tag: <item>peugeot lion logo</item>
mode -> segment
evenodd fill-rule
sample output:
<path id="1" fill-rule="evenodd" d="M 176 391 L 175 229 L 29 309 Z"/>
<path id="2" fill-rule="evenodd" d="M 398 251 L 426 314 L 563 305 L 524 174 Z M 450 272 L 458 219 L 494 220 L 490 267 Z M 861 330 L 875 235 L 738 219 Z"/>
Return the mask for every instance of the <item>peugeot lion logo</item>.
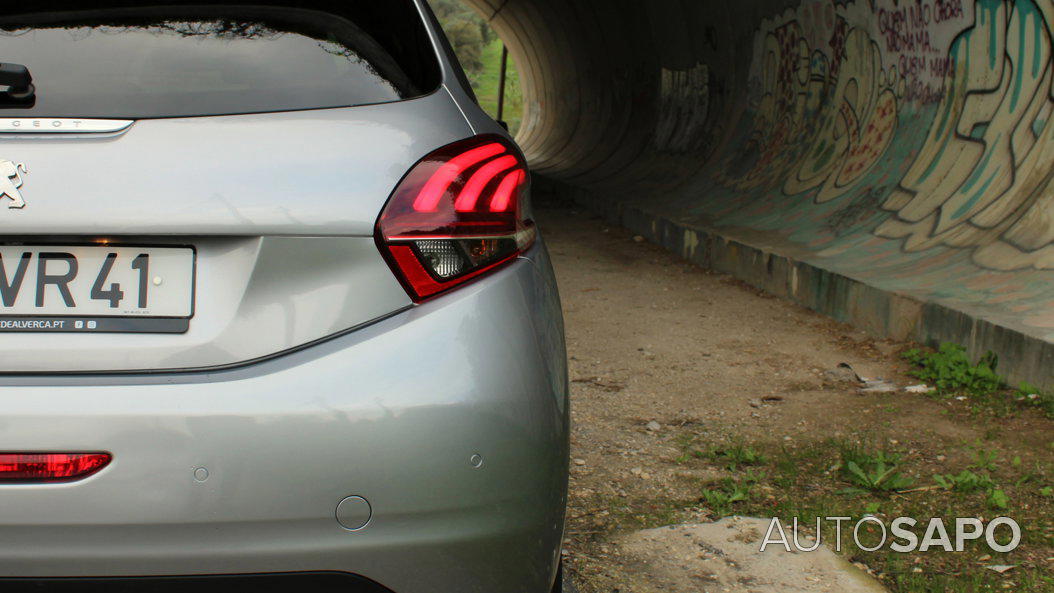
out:
<path id="1" fill-rule="evenodd" d="M 8 160 L 0 160 L 0 201 L 5 197 L 12 199 L 12 202 L 8 208 L 20 209 L 24 207 L 25 203 L 19 188 L 23 185 L 23 179 L 19 172 L 25 175 L 28 171 L 24 163 L 14 163 Z"/>

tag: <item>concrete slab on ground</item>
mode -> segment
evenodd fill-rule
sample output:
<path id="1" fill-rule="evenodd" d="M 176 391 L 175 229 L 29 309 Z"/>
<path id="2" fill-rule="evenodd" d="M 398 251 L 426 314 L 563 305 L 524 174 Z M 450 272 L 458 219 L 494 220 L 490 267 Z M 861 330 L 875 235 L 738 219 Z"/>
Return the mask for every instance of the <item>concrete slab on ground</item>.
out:
<path id="1" fill-rule="evenodd" d="M 713 523 L 674 525 L 632 533 L 619 542 L 631 565 L 637 566 L 645 581 L 656 590 L 750 593 L 770 592 L 789 593 L 883 593 L 887 590 L 868 575 L 823 545 L 813 552 L 788 551 L 781 545 L 768 545 L 763 553 L 760 547 L 771 520 L 745 517 L 729 517 Z M 803 547 L 811 547 L 812 539 L 807 542 L 799 540 Z"/>

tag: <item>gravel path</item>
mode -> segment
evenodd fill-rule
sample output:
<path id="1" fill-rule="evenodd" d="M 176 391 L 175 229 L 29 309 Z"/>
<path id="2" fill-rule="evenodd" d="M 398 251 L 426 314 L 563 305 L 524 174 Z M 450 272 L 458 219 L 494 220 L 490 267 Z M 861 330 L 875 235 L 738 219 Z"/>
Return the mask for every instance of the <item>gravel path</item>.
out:
<path id="1" fill-rule="evenodd" d="M 895 354 L 906 345 L 874 340 L 859 331 L 757 291 L 729 277 L 704 271 L 590 214 L 567 206 L 546 205 L 538 209 L 538 220 L 553 257 L 565 310 L 573 401 L 572 470 L 568 531 L 564 554 L 581 592 L 773 591 L 753 577 L 711 588 L 675 584 L 701 581 L 664 579 L 648 567 L 657 563 L 642 552 L 637 530 L 673 523 L 705 523 L 718 518 L 699 498 L 700 483 L 721 477 L 721 469 L 678 463 L 687 437 L 722 438 L 780 446 L 804 446 L 869 427 L 883 427 L 881 437 L 939 451 L 980 437 L 985 427 L 948 416 L 938 401 L 909 393 L 861 394 L 855 386 L 838 380 L 838 363 L 848 362 L 860 375 L 886 378 L 902 386 L 913 383 Z M 1034 433 L 1050 426 L 1017 426 L 1008 438 L 1046 442 Z M 677 563 L 686 574 L 712 574 L 702 558 Z M 647 537 L 658 549 L 674 545 Z M 668 529 L 671 538 L 685 536 Z"/>

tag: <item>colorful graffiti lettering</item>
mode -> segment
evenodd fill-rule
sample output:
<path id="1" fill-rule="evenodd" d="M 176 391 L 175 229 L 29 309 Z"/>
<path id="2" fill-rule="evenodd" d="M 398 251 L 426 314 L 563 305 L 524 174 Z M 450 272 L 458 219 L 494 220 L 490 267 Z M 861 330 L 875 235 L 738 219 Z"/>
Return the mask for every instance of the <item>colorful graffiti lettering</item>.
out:
<path id="1" fill-rule="evenodd" d="M 835 15 L 833 6 L 826 5 L 830 12 L 818 11 L 815 3 L 802 8 L 805 16 L 814 22 L 808 27 L 803 27 L 796 16 L 765 35 L 759 76 L 758 103 L 748 152 L 732 156 L 723 182 L 741 191 L 759 187 L 781 187 L 786 194 L 796 194 L 816 189 L 815 198 L 819 203 L 836 198 L 868 171 L 889 145 L 896 131 L 898 97 L 903 91 L 895 68 L 884 68 L 881 50 L 866 30 L 850 26 L 845 18 Z M 823 35 L 816 34 L 818 13 L 830 18 L 822 22 Z"/>
<path id="2" fill-rule="evenodd" d="M 974 261 L 983 267 L 1006 270 L 1027 267 L 1054 269 L 1054 124 L 1054 68 L 1052 64 L 1054 4 L 1047 0 L 872 0 L 868 2 L 833 2 L 806 0 L 799 7 L 763 24 L 757 35 L 752 80 L 752 128 L 743 149 L 730 155 L 716 175 L 721 183 L 737 191 L 776 190 L 788 196 L 809 196 L 821 203 L 868 189 L 856 187 L 874 168 L 899 133 L 898 145 L 911 136 L 922 140 L 919 113 L 934 114 L 924 141 L 902 161 L 885 165 L 883 171 L 894 171 L 900 181 L 880 205 L 893 214 L 874 231 L 879 236 L 904 240 L 904 249 L 914 251 L 940 246 L 972 249 Z M 913 123 L 910 130 L 900 129 L 904 121 Z"/>
<path id="3" fill-rule="evenodd" d="M 925 143 L 897 189 L 889 197 L 883 206 L 896 214 L 875 231 L 881 236 L 906 239 L 907 250 L 921 250 L 939 245 L 973 248 L 976 263 L 995 269 L 1039 268 L 1054 269 L 1054 126 L 1048 125 L 1054 108 L 1051 59 L 1052 41 L 1050 25 L 1054 10 L 1050 2 L 981 0 L 977 4 L 975 23 L 954 40 L 950 52 L 952 66 L 946 78 L 945 92 Z"/>
<path id="4" fill-rule="evenodd" d="M 821 202 L 837 198 L 849 186 L 860 178 L 883 153 L 893 138 L 897 121 L 897 102 L 894 73 L 883 70 L 878 49 L 865 32 L 859 29 L 852 29 L 843 42 L 842 58 L 838 61 L 839 73 L 828 109 L 837 109 L 836 113 L 826 114 L 811 144 L 813 148 L 798 165 L 792 176 L 784 184 L 784 191 L 790 195 L 818 188 L 815 199 Z"/>

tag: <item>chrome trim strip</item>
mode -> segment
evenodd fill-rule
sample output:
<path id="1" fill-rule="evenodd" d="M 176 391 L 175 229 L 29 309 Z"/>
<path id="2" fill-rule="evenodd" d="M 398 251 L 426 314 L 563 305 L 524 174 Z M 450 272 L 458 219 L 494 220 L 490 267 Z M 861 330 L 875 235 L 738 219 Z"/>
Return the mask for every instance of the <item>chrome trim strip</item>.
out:
<path id="1" fill-rule="evenodd" d="M 50 134 L 61 133 L 110 133 L 124 130 L 133 124 L 135 120 L 91 119 L 65 118 L 0 118 L 0 133 L 46 133 Z"/>

